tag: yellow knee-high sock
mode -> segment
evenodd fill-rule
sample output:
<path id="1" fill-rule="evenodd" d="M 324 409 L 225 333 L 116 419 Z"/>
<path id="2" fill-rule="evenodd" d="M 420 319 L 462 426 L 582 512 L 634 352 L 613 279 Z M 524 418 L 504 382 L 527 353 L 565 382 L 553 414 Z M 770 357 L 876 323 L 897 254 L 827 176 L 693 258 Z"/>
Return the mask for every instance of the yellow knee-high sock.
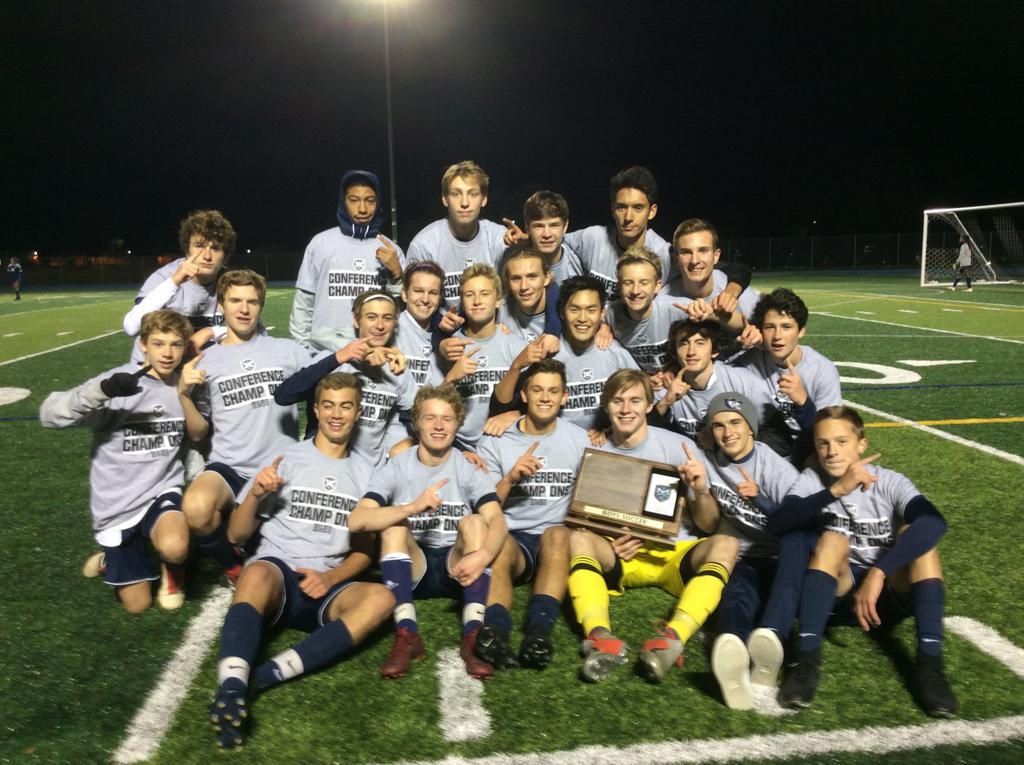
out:
<path id="1" fill-rule="evenodd" d="M 609 603 L 609 593 L 599 563 L 589 556 L 577 555 L 570 560 L 570 574 L 568 580 L 568 587 L 577 619 L 581 623 L 585 636 L 594 629 L 600 627 L 610 630 Z"/>
<path id="2" fill-rule="evenodd" d="M 718 606 L 724 586 L 728 582 L 729 574 L 726 568 L 717 562 L 708 562 L 701 566 L 694 577 L 687 582 L 677 605 L 673 617 L 668 624 L 684 643 L 690 639 Z"/>

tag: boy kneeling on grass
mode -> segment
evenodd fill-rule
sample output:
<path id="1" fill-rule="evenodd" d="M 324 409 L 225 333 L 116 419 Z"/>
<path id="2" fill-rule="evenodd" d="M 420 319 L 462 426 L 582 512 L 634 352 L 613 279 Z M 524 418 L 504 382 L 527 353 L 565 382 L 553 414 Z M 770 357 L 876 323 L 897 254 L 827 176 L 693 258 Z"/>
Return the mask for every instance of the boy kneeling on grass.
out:
<path id="1" fill-rule="evenodd" d="M 152 605 L 152 581 L 160 580 L 156 603 L 165 609 L 176 609 L 183 604 L 184 563 L 188 554 L 189 531 L 180 507 L 184 473 L 181 457 L 186 425 L 178 391 L 179 369 L 192 328 L 187 319 L 173 310 L 164 309 L 147 313 L 142 320 L 139 345 L 144 355 L 144 364 L 128 363 L 102 373 L 70 391 L 51 393 L 42 405 L 39 418 L 44 427 L 63 428 L 82 424 L 94 429 L 90 476 L 91 508 L 96 541 L 102 549 L 87 560 L 82 573 L 89 578 L 102 574 L 105 582 L 113 587 L 127 612 L 142 612 Z M 147 539 L 160 557 L 159 570 L 146 552 Z"/>

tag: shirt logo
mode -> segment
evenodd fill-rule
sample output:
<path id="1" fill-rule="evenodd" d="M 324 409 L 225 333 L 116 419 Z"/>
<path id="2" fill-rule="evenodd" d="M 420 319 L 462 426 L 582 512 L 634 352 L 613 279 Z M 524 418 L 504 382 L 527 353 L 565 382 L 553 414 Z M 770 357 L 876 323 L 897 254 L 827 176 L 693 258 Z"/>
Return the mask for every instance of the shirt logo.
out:
<path id="1" fill-rule="evenodd" d="M 464 266 L 467 268 L 475 264 L 475 259 L 469 258 L 465 259 L 464 260 Z"/>
<path id="2" fill-rule="evenodd" d="M 581 379 L 585 382 L 591 381 L 593 378 L 593 368 L 582 368 L 581 371 Z"/>
<path id="3" fill-rule="evenodd" d="M 421 347 L 421 353 L 423 357 L 428 358 L 431 356 L 433 350 L 431 344 L 423 344 Z"/>
<path id="4" fill-rule="evenodd" d="M 636 344 L 648 344 L 649 342 L 647 335 L 643 331 L 634 337 L 633 342 Z"/>
<path id="5" fill-rule="evenodd" d="M 527 342 L 531 343 L 535 341 L 537 337 L 536 333 L 527 330 L 526 335 Z"/>
<path id="6" fill-rule="evenodd" d="M 535 458 L 539 464 L 541 468 L 546 469 L 548 464 L 548 460 L 547 456 L 543 455 L 539 456 L 535 455 Z"/>
<path id="7" fill-rule="evenodd" d="M 479 355 L 475 357 L 477 363 L 477 368 L 480 369 L 486 368 L 488 364 L 488 357 L 484 355 Z"/>
<path id="8" fill-rule="evenodd" d="M 364 387 L 371 389 L 376 389 L 377 385 L 375 381 L 371 380 L 365 380 L 364 383 Z"/>
<path id="9" fill-rule="evenodd" d="M 365 270 L 365 260 L 361 258 L 355 258 L 353 261 L 353 266 L 355 270 L 360 272 Z"/>
<path id="10" fill-rule="evenodd" d="M 254 370 L 256 365 L 254 359 L 244 359 L 241 361 L 241 365 L 244 371 L 250 372 Z"/>
<path id="11" fill-rule="evenodd" d="M 331 492 L 335 490 L 337 483 L 337 479 L 333 476 L 325 476 L 323 479 L 323 486 L 325 491 Z"/>
<path id="12" fill-rule="evenodd" d="M 163 404 L 155 404 L 153 408 L 153 414 L 157 416 L 163 416 L 165 413 L 165 408 Z"/>

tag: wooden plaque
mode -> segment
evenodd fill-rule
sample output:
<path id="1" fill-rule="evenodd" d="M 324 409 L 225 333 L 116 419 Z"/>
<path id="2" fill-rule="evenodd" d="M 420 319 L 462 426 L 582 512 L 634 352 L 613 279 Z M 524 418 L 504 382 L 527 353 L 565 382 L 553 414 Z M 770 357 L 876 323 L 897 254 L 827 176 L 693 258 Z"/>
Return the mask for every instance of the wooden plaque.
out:
<path id="1" fill-rule="evenodd" d="M 682 508 L 678 501 L 682 487 L 677 468 L 671 465 L 589 448 L 585 452 L 577 477 L 565 524 L 570 527 L 585 528 L 603 536 L 615 537 L 623 535 L 625 526 L 631 535 L 655 546 L 673 548 L 682 523 Z"/>

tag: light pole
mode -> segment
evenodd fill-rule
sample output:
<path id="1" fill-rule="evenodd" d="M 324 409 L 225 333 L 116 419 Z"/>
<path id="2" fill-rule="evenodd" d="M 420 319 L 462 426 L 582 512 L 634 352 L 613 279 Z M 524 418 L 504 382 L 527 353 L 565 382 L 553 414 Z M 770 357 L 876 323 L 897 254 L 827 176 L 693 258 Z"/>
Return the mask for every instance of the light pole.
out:
<path id="1" fill-rule="evenodd" d="M 387 126 L 388 156 L 389 183 L 391 207 L 391 239 L 397 243 L 398 239 L 397 210 L 397 203 L 394 160 L 391 84 L 388 1 L 382 2 L 384 17 L 384 45 L 385 63 Z"/>

